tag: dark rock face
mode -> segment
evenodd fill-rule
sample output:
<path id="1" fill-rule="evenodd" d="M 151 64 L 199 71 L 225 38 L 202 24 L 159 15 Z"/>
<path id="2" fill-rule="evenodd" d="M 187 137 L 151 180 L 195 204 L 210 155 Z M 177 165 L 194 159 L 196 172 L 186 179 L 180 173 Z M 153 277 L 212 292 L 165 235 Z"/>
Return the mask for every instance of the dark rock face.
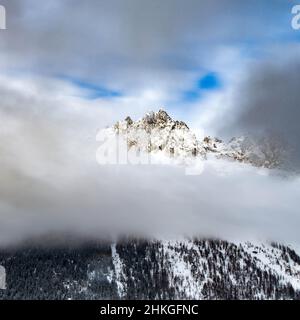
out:
<path id="1" fill-rule="evenodd" d="M 55 249 L 37 248 L 2 251 L 0 255 L 0 264 L 6 268 L 7 276 L 7 290 L 0 290 L 0 299 L 300 299 L 300 291 L 291 281 L 299 278 L 300 258 L 291 248 L 278 245 L 256 246 L 249 243 L 238 245 L 224 241 L 214 240 L 205 240 L 166 242 L 158 241 L 130 240 L 113 246 L 96 244 L 74 249 Z M 267 264 L 262 264 L 267 258 Z M 279 274 L 276 270 L 282 270 Z"/>
<path id="2" fill-rule="evenodd" d="M 154 127 L 157 126 L 163 127 L 173 120 L 170 117 L 167 112 L 163 110 L 159 110 L 158 112 L 151 112 L 144 117 L 141 121 L 145 125 L 149 125 Z"/>
<path id="3" fill-rule="evenodd" d="M 171 117 L 169 116 L 167 112 L 161 109 L 157 112 L 156 117 L 156 119 L 159 121 L 165 122 L 172 121 Z"/>
<path id="4" fill-rule="evenodd" d="M 128 116 L 129 117 L 126 117 L 125 121 L 126 121 L 128 126 L 132 125 L 133 124 L 133 120 Z"/>

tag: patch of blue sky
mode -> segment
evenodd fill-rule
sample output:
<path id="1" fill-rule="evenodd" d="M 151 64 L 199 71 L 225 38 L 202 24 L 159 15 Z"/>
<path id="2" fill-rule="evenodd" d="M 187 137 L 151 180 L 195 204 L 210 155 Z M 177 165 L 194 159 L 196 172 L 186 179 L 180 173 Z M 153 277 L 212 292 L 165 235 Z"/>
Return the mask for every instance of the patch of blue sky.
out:
<path id="1" fill-rule="evenodd" d="M 217 74 L 213 72 L 212 72 L 205 75 L 198 80 L 198 89 L 203 90 L 215 90 L 220 88 L 221 87 L 221 83 L 219 78 Z"/>
<path id="2" fill-rule="evenodd" d="M 221 81 L 217 73 L 213 72 L 209 72 L 203 76 L 198 79 L 197 80 L 192 88 L 183 92 L 183 100 L 186 102 L 195 102 L 201 98 L 205 92 L 216 90 L 220 89 L 222 86 Z"/>
<path id="3" fill-rule="evenodd" d="M 103 86 L 87 81 L 77 78 L 66 76 L 59 76 L 59 78 L 70 83 L 75 86 L 82 90 L 82 91 L 84 98 L 92 100 L 103 98 L 114 98 L 122 96 L 122 92 L 115 90 L 110 89 L 104 86 Z"/>

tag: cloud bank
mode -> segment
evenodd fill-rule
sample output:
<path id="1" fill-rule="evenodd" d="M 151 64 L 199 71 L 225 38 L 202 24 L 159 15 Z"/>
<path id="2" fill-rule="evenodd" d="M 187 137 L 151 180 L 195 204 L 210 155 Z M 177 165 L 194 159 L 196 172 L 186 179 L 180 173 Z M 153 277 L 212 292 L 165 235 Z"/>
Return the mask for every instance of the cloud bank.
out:
<path id="1" fill-rule="evenodd" d="M 216 0 L 203 1 L 193 0 L 155 0 L 151 1 L 145 0 L 91 0 L 87 2 L 76 0 L 68 0 L 64 1 L 54 0 L 46 4 L 31 0 L 1 0 L 7 9 L 8 30 L 1 34 L 0 49 L 0 64 L 2 68 L 47 74 L 52 76 L 61 74 L 88 80 L 98 84 L 104 84 L 114 90 L 126 91 L 130 93 L 152 88 L 168 93 L 171 97 L 191 87 L 196 79 L 207 72 L 221 67 L 216 64 L 216 60 L 226 61 L 227 52 L 231 50 L 243 51 L 250 55 L 264 48 L 257 48 L 258 43 L 270 44 L 275 38 L 279 40 L 287 36 L 293 38 L 293 31 L 290 25 L 292 3 L 280 0 L 273 0 L 271 6 L 269 1 L 254 0 L 248 3 L 237 0 L 225 0 L 221 2 Z"/>
<path id="2" fill-rule="evenodd" d="M 299 85 L 299 35 L 291 27 L 291 8 L 295 1 L 271 1 L 254 0 L 248 3 L 237 0 L 214 1 L 182 0 L 120 0 L 104 1 L 54 0 L 46 4 L 31 0 L 1 0 L 7 11 L 7 30 L 0 33 L 0 180 L 0 245 L 19 242 L 26 238 L 52 233 L 69 233 L 86 237 L 112 237 L 125 233 L 137 233 L 153 236 L 192 235 L 234 238 L 259 238 L 299 242 L 299 217 L 297 200 L 299 196 L 299 176 L 284 178 L 246 166 L 221 162 L 207 162 L 202 176 L 186 177 L 182 168 L 159 166 L 131 166 L 127 167 L 99 166 L 95 159 L 98 144 L 95 140 L 97 130 L 129 115 L 135 118 L 140 117 L 150 108 L 166 105 L 171 115 L 205 131 L 225 133 L 229 136 L 250 133 L 277 132 L 291 147 L 293 164 L 299 163 L 298 89 Z M 213 72 L 220 84 L 214 91 L 194 92 L 200 79 Z M 183 97 L 188 91 L 197 98 L 191 102 Z M 96 93 L 96 99 L 90 99 Z"/>
<path id="3" fill-rule="evenodd" d="M 300 96 L 299 92 L 300 72 L 299 47 L 292 47 L 290 52 L 285 59 L 279 60 L 276 58 L 277 54 L 272 54 L 272 59 L 252 63 L 252 70 L 236 85 L 232 94 L 232 102 L 227 114 L 223 114 L 225 120 L 218 124 L 218 133 L 222 136 L 234 136 L 242 134 L 252 136 L 258 140 L 262 137 L 267 137 L 274 140 L 287 150 L 288 155 L 287 160 L 287 165 L 292 168 L 298 170 L 300 169 L 300 149 L 299 145 L 300 133 L 299 119 L 300 115 L 299 106 Z"/>
<path id="4" fill-rule="evenodd" d="M 298 228 L 300 221 L 298 210 L 298 204 L 300 181 L 298 176 L 286 179 L 245 165 L 223 162 L 206 162 L 203 174 L 199 176 L 186 176 L 183 168 L 160 166 L 99 166 L 95 158 L 97 144 L 92 133 L 98 122 L 100 126 L 112 120 L 117 114 L 109 115 L 104 107 L 94 106 L 92 101 L 85 105 L 73 98 L 59 97 L 60 90 L 53 90 L 52 96 L 42 94 L 50 84 L 28 87 L 28 81 L 23 82 L 19 79 L 15 82 L 6 78 L 1 90 L 2 102 L 1 115 L 0 202 L 0 244 L 4 245 L 22 241 L 27 238 L 59 233 L 70 234 L 87 238 L 107 238 L 127 234 L 134 234 L 160 237 L 195 236 L 207 236 L 234 239 L 253 238 L 300 242 Z M 38 99 L 35 93 L 36 88 L 39 92 Z M 85 111 L 91 107 L 91 113 Z M 52 83 L 52 89 L 57 85 Z"/>

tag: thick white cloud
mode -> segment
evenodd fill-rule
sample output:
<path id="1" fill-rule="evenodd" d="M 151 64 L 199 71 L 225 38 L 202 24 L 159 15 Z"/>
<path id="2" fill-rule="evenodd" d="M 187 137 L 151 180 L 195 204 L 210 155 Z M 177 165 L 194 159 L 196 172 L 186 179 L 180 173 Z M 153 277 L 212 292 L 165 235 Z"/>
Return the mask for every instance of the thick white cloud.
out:
<path id="1" fill-rule="evenodd" d="M 239 83 L 246 77 L 252 79 L 252 60 L 259 60 L 263 54 L 271 59 L 275 50 L 284 54 L 293 49 L 294 32 L 290 27 L 290 3 L 282 0 L 244 2 L 237 0 L 215 1 L 148 0 L 106 1 L 53 0 L 47 4 L 31 0 L 1 0 L 7 9 L 7 30 L 0 33 L 0 121 L 0 245 L 29 237 L 55 232 L 79 234 L 89 237 L 98 237 L 133 232 L 162 236 L 183 234 L 234 237 L 257 237 L 300 242 L 297 227 L 299 223 L 297 200 L 299 196 L 299 178 L 287 179 L 262 174 L 254 168 L 226 165 L 227 174 L 210 162 L 201 176 L 187 177 L 181 168 L 165 167 L 101 167 L 95 161 L 97 145 L 95 139 L 97 130 L 129 115 L 135 118 L 140 117 L 150 108 L 156 108 L 166 104 L 171 114 L 177 115 L 179 120 L 192 120 L 192 126 L 214 132 L 227 123 L 239 127 L 256 127 L 236 116 L 246 104 L 245 110 L 252 110 L 251 81 L 244 99 L 238 98 Z M 221 74 L 223 87 L 219 92 L 204 95 L 201 101 L 189 104 L 181 103 L 182 92 L 193 87 L 200 76 L 212 70 Z M 59 79 L 61 75 L 72 76 L 124 93 L 119 97 L 108 99 L 85 100 L 83 91 Z M 273 91 L 266 80 L 266 96 Z M 288 84 L 289 66 L 283 74 Z M 279 63 L 283 57 L 277 56 L 275 63 Z M 279 45 L 274 49 L 274 38 Z"/>
<path id="2" fill-rule="evenodd" d="M 110 114 L 111 107 L 108 102 L 84 102 L 79 98 L 61 95 L 61 85 L 44 79 L 39 85 L 18 79 L 2 78 L 1 83 L 2 108 L 0 114 L 2 124 L 0 138 L 1 143 L 0 174 L 1 181 L 0 192 L 0 243 L 4 245 L 30 237 L 59 233 L 100 238 L 132 233 L 159 237 L 188 235 L 224 237 L 233 239 L 254 238 L 300 242 L 298 228 L 299 224 L 298 203 L 300 182 L 298 177 L 286 179 L 246 166 L 223 162 L 212 163 L 208 162 L 202 175 L 198 176 L 186 176 L 182 168 L 159 166 L 101 166 L 97 164 L 95 156 L 98 147 L 95 138 L 96 129 L 117 116 L 116 109 Z M 65 92 L 71 92 L 73 88 L 65 88 Z M 47 91 L 52 86 L 52 95 Z"/>

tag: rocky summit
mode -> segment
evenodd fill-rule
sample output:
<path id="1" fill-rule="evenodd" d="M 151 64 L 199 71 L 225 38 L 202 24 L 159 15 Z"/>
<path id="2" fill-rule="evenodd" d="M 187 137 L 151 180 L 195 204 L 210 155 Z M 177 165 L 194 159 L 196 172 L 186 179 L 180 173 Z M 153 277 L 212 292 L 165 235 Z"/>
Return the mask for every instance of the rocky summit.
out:
<path id="1" fill-rule="evenodd" d="M 136 121 L 132 120 L 128 115 L 124 121 L 119 121 L 111 128 L 101 130 L 101 134 L 105 136 L 117 135 L 125 138 L 129 150 L 134 150 L 140 152 L 148 152 L 152 154 L 161 154 L 168 157 L 172 157 L 182 162 L 187 162 L 193 158 L 197 157 L 203 160 L 210 158 L 223 159 L 251 164 L 258 167 L 263 167 L 271 169 L 280 167 L 284 163 L 285 149 L 274 139 L 261 139 L 259 140 L 244 136 L 231 138 L 228 142 L 215 137 L 207 136 L 200 140 L 185 122 L 172 119 L 165 110 L 160 109 L 158 112 L 149 112 L 142 118 Z"/>

